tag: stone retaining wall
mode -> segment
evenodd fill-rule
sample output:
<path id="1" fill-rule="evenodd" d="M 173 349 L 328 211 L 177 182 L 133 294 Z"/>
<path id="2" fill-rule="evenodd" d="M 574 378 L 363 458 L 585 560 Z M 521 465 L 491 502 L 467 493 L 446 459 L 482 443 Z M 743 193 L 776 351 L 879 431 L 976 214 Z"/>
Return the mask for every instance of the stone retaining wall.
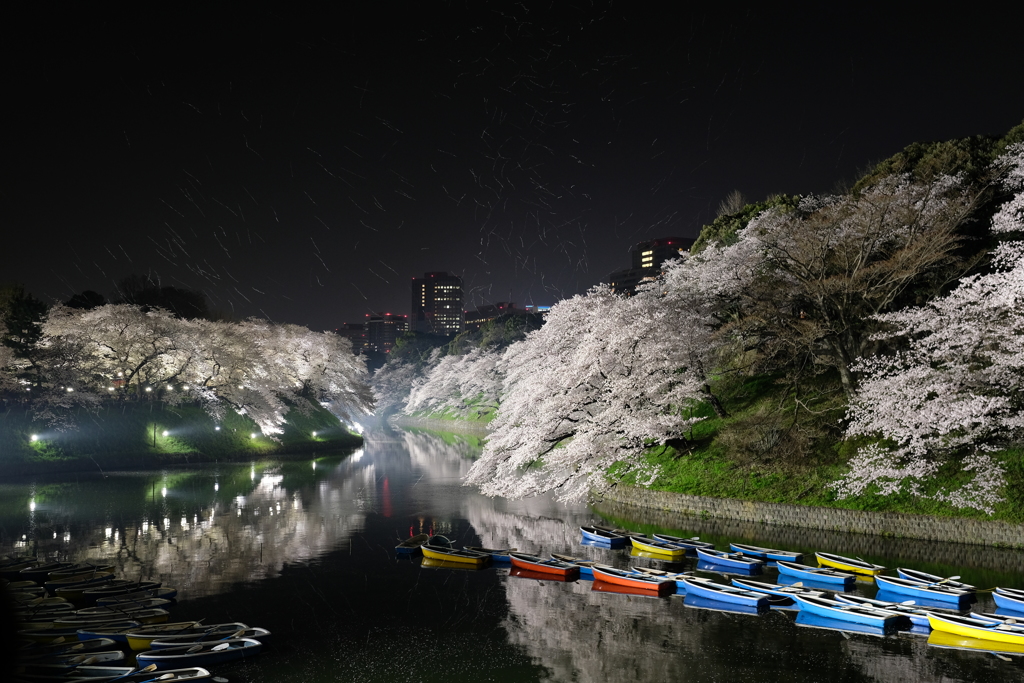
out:
<path id="1" fill-rule="evenodd" d="M 806 528 L 868 535 L 1015 548 L 1024 548 L 1024 525 L 1002 522 L 893 513 L 882 513 L 694 496 L 618 485 L 602 495 L 601 499 L 627 506 L 645 508 L 705 519 L 720 518 L 755 524 Z"/>

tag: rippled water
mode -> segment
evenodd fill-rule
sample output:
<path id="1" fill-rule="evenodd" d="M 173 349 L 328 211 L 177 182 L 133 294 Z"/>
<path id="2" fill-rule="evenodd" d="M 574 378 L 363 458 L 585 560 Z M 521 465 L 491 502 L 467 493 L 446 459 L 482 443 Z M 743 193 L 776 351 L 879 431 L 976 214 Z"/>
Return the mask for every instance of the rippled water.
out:
<path id="1" fill-rule="evenodd" d="M 420 568 L 419 561 L 395 558 L 395 540 L 424 530 L 445 534 L 464 544 L 575 554 L 621 566 L 659 563 L 620 552 L 580 546 L 578 525 L 603 518 L 585 507 L 566 507 L 547 499 L 512 502 L 484 497 L 460 484 L 476 450 L 457 438 L 381 430 L 369 435 L 364 449 L 349 456 L 290 462 L 208 466 L 157 472 L 131 472 L 0 484 L 0 552 L 35 551 L 48 557 L 113 561 L 127 578 L 157 579 L 180 590 L 174 617 L 243 622 L 271 629 L 275 646 L 256 659 L 218 672 L 233 681 L 737 681 L 1018 681 L 1024 670 L 1017 660 L 1007 662 L 985 653 L 937 649 L 920 636 L 877 637 L 798 627 L 791 613 L 736 614 L 689 607 L 681 597 L 658 598 L 593 591 L 591 582 L 561 583 L 510 577 L 507 568 L 470 571 Z M 906 545 L 872 547 L 859 552 L 883 564 L 947 569 L 981 585 L 1021 586 L 1020 552 L 962 548 L 938 557 Z M 663 517 L 626 509 L 601 510 L 617 522 L 656 529 L 807 550 L 798 529 L 788 537 L 771 528 L 730 528 L 728 523 Z M 865 538 L 836 535 L 814 538 L 838 553 Z M 965 558 L 963 571 L 956 571 L 956 552 Z M 978 607 L 993 609 L 986 596 Z M 866 583 L 857 592 L 874 594 Z M 692 562 L 673 568 L 694 569 Z"/>

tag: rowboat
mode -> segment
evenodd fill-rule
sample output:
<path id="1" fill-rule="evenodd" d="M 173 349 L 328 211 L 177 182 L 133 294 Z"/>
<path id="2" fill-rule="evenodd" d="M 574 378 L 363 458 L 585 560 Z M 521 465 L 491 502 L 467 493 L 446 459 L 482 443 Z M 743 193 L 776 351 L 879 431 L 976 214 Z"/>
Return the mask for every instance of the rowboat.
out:
<path id="1" fill-rule="evenodd" d="M 686 577 L 682 579 L 686 586 L 687 599 L 692 596 L 728 603 L 750 606 L 759 609 L 769 609 L 769 601 L 765 594 L 724 585 L 702 577 Z"/>
<path id="2" fill-rule="evenodd" d="M 974 590 L 975 586 L 957 581 L 950 577 L 943 577 L 916 570 L 903 568 L 896 568 L 897 575 L 902 578 L 927 583 L 939 584 L 964 590 Z"/>
<path id="3" fill-rule="evenodd" d="M 937 614 L 930 614 L 929 621 L 932 629 L 970 638 L 1024 645 L 1024 625 L 1004 623 L 996 624 L 967 617 L 942 616 Z"/>
<path id="4" fill-rule="evenodd" d="M 79 615 L 102 614 L 124 614 L 133 613 L 143 609 L 162 608 L 173 604 L 173 600 L 158 598 L 143 598 L 136 601 L 122 603 L 114 606 L 108 605 L 98 606 L 77 610 L 75 613 Z"/>
<path id="5" fill-rule="evenodd" d="M 109 650 L 84 653 L 75 652 L 58 655 L 52 655 L 48 657 L 30 661 L 24 664 L 25 673 L 49 675 L 61 674 L 77 667 L 88 661 L 92 664 L 105 664 L 109 666 L 124 660 L 125 656 L 121 650 Z"/>
<path id="6" fill-rule="evenodd" d="M 75 671 L 76 677 L 68 680 L 110 681 L 116 678 L 117 683 L 150 683 L 156 681 L 163 681 L 167 683 L 182 681 L 191 681 L 209 680 L 212 676 L 210 671 L 201 667 L 190 667 L 178 669 L 162 670 L 156 674 L 156 668 L 150 669 L 144 667 L 139 669 L 130 668 L 126 671 L 120 667 L 101 667 L 81 666 Z M 162 677 L 171 674 L 167 679 Z M 114 671 L 121 668 L 121 672 Z M 81 677 L 77 677 L 80 672 Z"/>
<path id="7" fill-rule="evenodd" d="M 114 573 L 114 565 L 110 564 L 101 565 L 90 563 L 78 563 L 57 571 L 53 571 L 48 574 L 47 580 L 59 580 L 71 578 L 78 576 L 88 577 L 89 575 L 106 574 L 110 574 Z"/>
<path id="8" fill-rule="evenodd" d="M 569 578 L 565 576 L 555 574 L 547 573 L 525 569 L 516 566 L 512 566 L 509 571 L 509 576 L 543 582 L 568 582 L 575 581 L 576 577 Z"/>
<path id="9" fill-rule="evenodd" d="M 478 547 L 467 546 L 466 549 L 475 552 L 486 554 L 491 556 L 493 562 L 498 563 L 511 563 L 509 552 L 517 550 L 515 548 L 507 549 L 497 549 Z"/>
<path id="10" fill-rule="evenodd" d="M 960 590 L 940 585 L 922 583 L 897 577 L 891 577 L 875 576 L 875 581 L 880 590 L 884 590 L 892 593 L 914 597 L 926 598 L 956 605 L 973 600 L 974 596 L 973 591 Z"/>
<path id="11" fill-rule="evenodd" d="M 1024 612 L 1024 590 L 997 587 L 993 592 L 992 596 L 998 607 L 1019 612 Z"/>
<path id="12" fill-rule="evenodd" d="M 179 646 L 187 644 L 191 645 L 201 641 L 224 640 L 231 638 L 251 638 L 266 644 L 272 634 L 269 630 L 257 627 L 251 627 L 244 629 L 240 629 L 224 636 L 219 635 L 200 634 L 166 635 L 150 642 L 150 649 L 156 650 Z"/>
<path id="13" fill-rule="evenodd" d="M 739 543 L 730 543 L 730 547 L 733 551 L 756 557 L 763 560 L 800 562 L 804 561 L 802 553 L 774 549 Z"/>
<path id="14" fill-rule="evenodd" d="M 833 631 L 845 634 L 853 633 L 883 638 L 891 634 L 894 628 L 887 629 L 855 622 L 830 618 L 809 612 L 803 609 L 799 609 L 796 614 L 795 625 L 799 627 Z"/>
<path id="15" fill-rule="evenodd" d="M 241 629 L 250 628 L 247 624 L 239 622 L 233 622 L 209 625 L 201 625 L 197 622 L 179 622 L 175 623 L 168 623 L 133 629 L 125 634 L 128 645 L 133 651 L 141 651 L 150 649 L 151 642 L 167 635 L 204 634 L 212 635 L 218 633 L 220 638 Z"/>
<path id="16" fill-rule="evenodd" d="M 18 574 L 19 580 L 30 580 L 39 583 L 43 582 L 51 571 L 58 571 L 73 566 L 75 563 L 67 562 L 52 562 L 33 565 L 21 570 Z"/>
<path id="17" fill-rule="evenodd" d="M 686 592 L 686 585 L 682 579 L 693 576 L 692 572 L 677 573 L 669 572 L 648 567 L 634 566 L 630 567 L 633 571 L 675 582 L 677 592 L 678 591 Z"/>
<path id="18" fill-rule="evenodd" d="M 656 539 L 651 539 L 632 537 L 631 542 L 633 547 L 639 550 L 663 557 L 673 560 L 681 560 L 686 556 L 687 548 L 673 543 Z"/>
<path id="19" fill-rule="evenodd" d="M 27 560 L 23 562 L 10 564 L 4 567 L 0 568 L 0 577 L 12 581 L 17 581 L 22 579 L 19 575 L 22 570 L 27 569 L 40 564 L 37 560 Z"/>
<path id="20" fill-rule="evenodd" d="M 146 590 L 160 588 L 162 583 L 153 581 L 140 581 L 118 580 L 100 587 L 92 588 L 82 591 L 81 600 L 88 602 L 93 602 L 103 598 Z"/>
<path id="21" fill-rule="evenodd" d="M 850 558 L 830 553 L 816 552 L 815 554 L 820 566 L 832 568 L 850 572 L 861 575 L 876 576 L 886 569 L 884 566 L 874 564 L 858 558 Z"/>
<path id="22" fill-rule="evenodd" d="M 433 544 L 428 542 L 421 546 L 421 551 L 424 557 L 441 561 L 458 563 L 476 567 L 481 567 L 485 566 L 491 562 L 491 557 L 487 554 L 461 549 L 456 549 Z"/>
<path id="23" fill-rule="evenodd" d="M 116 646 L 115 640 L 107 638 L 75 640 L 68 640 L 64 642 L 38 645 L 18 650 L 18 658 L 25 661 L 46 658 L 67 653 L 82 653 L 106 650 Z"/>
<path id="24" fill-rule="evenodd" d="M 697 548 L 704 548 L 713 549 L 715 544 L 708 542 L 699 540 L 699 537 L 684 538 L 665 534 L 656 533 L 651 535 L 654 539 L 670 542 L 687 548 L 689 554 L 694 555 Z"/>
<path id="25" fill-rule="evenodd" d="M 401 541 L 395 548 L 397 554 L 403 555 L 408 554 L 414 554 L 420 551 L 422 544 L 429 540 L 430 536 L 424 532 Z"/>
<path id="26" fill-rule="evenodd" d="M 140 667 L 156 664 L 158 670 L 170 669 L 185 666 L 215 666 L 256 654 L 262 650 L 262 645 L 258 640 L 243 638 L 220 641 L 208 641 L 199 643 L 137 653 L 136 659 Z"/>
<path id="27" fill-rule="evenodd" d="M 626 537 L 612 532 L 592 527 L 581 526 L 582 540 L 585 543 L 615 549 L 625 547 L 627 541 Z"/>
<path id="28" fill-rule="evenodd" d="M 147 608 L 130 611 L 114 611 L 105 613 L 85 614 L 76 613 L 68 615 L 59 615 L 54 620 L 55 624 L 79 625 L 124 620 L 136 621 L 142 624 L 156 624 L 168 621 L 169 614 L 167 610 L 159 608 Z"/>
<path id="29" fill-rule="evenodd" d="M 707 562 L 724 567 L 728 567 L 741 569 L 752 574 L 760 573 L 764 565 L 764 561 L 737 553 L 732 553 L 705 548 L 697 548 L 696 552 L 699 558 Z"/>
<path id="30" fill-rule="evenodd" d="M 875 607 L 845 603 L 820 597 L 795 595 L 793 599 L 800 605 L 802 611 L 832 619 L 857 623 L 884 629 L 894 628 L 901 623 L 909 623 L 907 617 L 892 611 L 879 609 Z"/>
<path id="31" fill-rule="evenodd" d="M 421 569 L 443 569 L 472 572 L 481 571 L 486 567 L 482 565 L 476 565 L 460 562 L 439 560 L 424 556 L 420 560 L 419 565 Z"/>
<path id="32" fill-rule="evenodd" d="M 57 589 L 87 584 L 99 584 L 113 581 L 115 578 L 113 571 L 99 571 L 74 574 L 60 577 L 51 576 L 43 585 L 50 594 L 54 594 Z"/>
<path id="33" fill-rule="evenodd" d="M 509 552 L 510 558 L 513 566 L 527 570 L 565 577 L 571 581 L 579 578 L 580 569 L 577 565 L 552 558 L 546 559 L 535 556 L 517 552 Z"/>
<path id="34" fill-rule="evenodd" d="M 646 534 L 639 532 L 635 532 L 621 528 L 616 528 L 595 524 L 594 523 L 593 528 L 603 531 L 607 531 L 622 536 L 629 538 L 627 539 L 638 538 L 646 538 Z"/>
<path id="35" fill-rule="evenodd" d="M 5 587 L 10 591 L 16 591 L 28 588 L 37 588 L 39 585 L 36 581 L 28 580 L 8 581 L 4 580 Z"/>
<path id="36" fill-rule="evenodd" d="M 79 637 L 79 631 L 86 625 L 56 625 L 52 624 L 42 625 L 24 624 L 22 629 L 18 631 L 18 637 L 33 641 L 37 643 L 45 644 L 53 642 L 56 638 L 75 639 Z M 103 625 L 112 628 L 125 628 L 142 626 L 137 622 L 128 620 L 119 622 L 101 622 L 93 625 L 98 626 Z"/>
<path id="37" fill-rule="evenodd" d="M 801 580 L 809 580 L 830 585 L 853 586 L 857 578 L 852 574 L 840 572 L 825 568 L 820 568 L 783 561 L 777 561 L 778 572 L 782 575 L 795 577 Z"/>
<path id="38" fill-rule="evenodd" d="M 655 590 L 651 590 L 640 588 L 635 588 L 619 584 L 610 583 L 605 581 L 595 580 L 591 586 L 591 591 L 596 592 L 609 593 L 621 595 L 643 597 L 658 600 L 665 597 L 667 594 L 662 594 Z M 672 595 L 671 591 L 667 595 Z"/>
<path id="39" fill-rule="evenodd" d="M 631 588 L 655 592 L 660 596 L 672 594 L 676 591 L 675 581 L 645 574 L 631 572 L 604 565 L 594 565 L 593 570 L 595 581 L 601 581 Z"/>
<path id="40" fill-rule="evenodd" d="M 848 595 L 842 594 L 837 594 L 834 600 L 844 603 L 866 605 L 906 615 L 913 625 L 930 628 L 928 617 L 928 613 L 937 613 L 947 616 L 959 616 L 959 611 L 941 608 L 923 608 L 917 605 L 912 601 L 907 601 L 902 603 L 868 598 L 853 594 Z"/>
<path id="41" fill-rule="evenodd" d="M 942 631 L 932 630 L 927 641 L 928 645 L 941 648 L 979 651 L 997 654 L 1016 655 L 1024 654 L 1024 644 L 1018 644 L 973 638 Z"/>
<path id="42" fill-rule="evenodd" d="M 596 564 L 596 562 L 561 554 L 551 553 L 551 558 L 567 563 L 576 565 L 579 569 L 581 577 L 586 577 L 593 578 L 593 574 L 592 567 Z"/>
<path id="43" fill-rule="evenodd" d="M 819 597 L 824 597 L 826 593 L 820 590 L 816 590 L 802 586 L 776 584 L 733 578 L 731 581 L 733 586 L 747 590 L 785 598 L 791 598 L 795 595 L 807 595 Z"/>
<path id="44" fill-rule="evenodd" d="M 97 606 L 104 606 L 135 602 L 150 598 L 155 598 L 173 600 L 177 594 L 177 589 L 168 587 L 160 587 L 120 594 L 99 598 L 95 601 Z"/>

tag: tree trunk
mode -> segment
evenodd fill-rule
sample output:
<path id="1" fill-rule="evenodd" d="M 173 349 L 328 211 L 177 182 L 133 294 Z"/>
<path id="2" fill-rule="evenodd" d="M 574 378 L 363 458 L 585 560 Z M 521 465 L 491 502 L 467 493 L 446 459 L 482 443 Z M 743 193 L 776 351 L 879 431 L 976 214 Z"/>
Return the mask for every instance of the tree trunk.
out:
<path id="1" fill-rule="evenodd" d="M 709 385 L 705 383 L 702 388 L 702 392 L 705 397 L 712 407 L 716 415 L 721 418 L 729 417 L 729 414 L 720 401 L 713 393 Z"/>

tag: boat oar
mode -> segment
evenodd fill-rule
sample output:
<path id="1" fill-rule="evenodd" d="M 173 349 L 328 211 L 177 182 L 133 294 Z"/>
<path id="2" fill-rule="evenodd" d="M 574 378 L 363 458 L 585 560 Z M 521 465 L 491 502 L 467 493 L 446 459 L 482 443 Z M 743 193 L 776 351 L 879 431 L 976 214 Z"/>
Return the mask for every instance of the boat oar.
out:
<path id="1" fill-rule="evenodd" d="M 923 587 L 937 586 L 951 581 L 956 581 L 962 577 L 958 575 L 953 575 L 955 576 L 948 577 L 941 580 L 940 581 L 927 584 Z"/>
<path id="2" fill-rule="evenodd" d="M 147 666 L 141 669 L 131 671 L 129 673 L 118 676 L 109 680 L 111 682 L 119 680 L 135 675 L 142 673 L 146 673 L 156 671 L 158 667 L 155 663 Z"/>

